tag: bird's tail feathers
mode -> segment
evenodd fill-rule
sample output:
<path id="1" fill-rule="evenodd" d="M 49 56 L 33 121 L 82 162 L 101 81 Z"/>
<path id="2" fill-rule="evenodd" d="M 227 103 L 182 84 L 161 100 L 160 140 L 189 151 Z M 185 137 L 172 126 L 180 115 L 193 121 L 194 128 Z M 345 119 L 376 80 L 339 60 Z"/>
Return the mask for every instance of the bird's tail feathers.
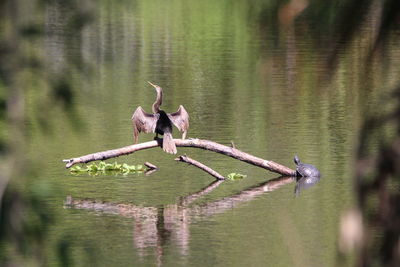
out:
<path id="1" fill-rule="evenodd" d="M 176 154 L 177 152 L 176 146 L 171 133 L 164 133 L 163 142 L 162 147 L 165 152 L 172 154 Z"/>

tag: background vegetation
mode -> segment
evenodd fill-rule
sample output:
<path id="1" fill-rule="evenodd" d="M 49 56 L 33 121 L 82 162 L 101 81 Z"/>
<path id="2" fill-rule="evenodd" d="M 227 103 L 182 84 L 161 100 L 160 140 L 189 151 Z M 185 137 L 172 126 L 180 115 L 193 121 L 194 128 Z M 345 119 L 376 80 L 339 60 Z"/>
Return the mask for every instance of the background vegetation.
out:
<path id="1" fill-rule="evenodd" d="M 52 243 L 47 242 L 58 217 L 56 209 L 45 200 L 54 197 L 41 169 L 39 157 L 57 149 L 61 142 L 83 144 L 81 154 L 105 149 L 110 142 L 128 143 L 131 139 L 121 127 L 129 122 L 129 116 L 118 121 L 114 116 L 126 113 L 126 106 L 150 106 L 154 96 L 143 89 L 132 93 L 132 87 L 143 87 L 143 82 L 151 78 L 169 89 L 169 100 L 164 107 L 171 110 L 181 103 L 192 108 L 192 133 L 202 133 L 202 137 L 227 144 L 235 136 L 235 144 L 247 151 L 276 156 L 289 166 L 290 161 L 284 153 L 302 148 L 307 157 L 323 168 L 328 169 L 327 160 L 359 147 L 353 157 L 331 162 L 330 168 L 340 177 L 354 168 L 354 197 L 356 204 L 349 216 L 343 215 L 342 226 L 353 222 L 361 232 L 360 237 L 341 236 L 346 244 L 337 248 L 336 263 L 341 265 L 355 251 L 358 265 L 399 265 L 400 211 L 396 205 L 399 201 L 400 83 L 395 77 L 398 70 L 395 65 L 399 58 L 398 41 L 400 13 L 399 1 L 348 0 L 323 2 L 302 0 L 280 1 L 127 1 L 88 1 L 2 0 L 0 4 L 0 198 L 1 202 L 0 225 L 0 259 L 3 265 L 45 265 L 51 257 L 68 266 L 81 256 L 88 262 L 94 262 L 95 247 L 87 240 L 82 251 L 75 247 L 76 234 L 66 231 L 52 237 Z M 202 112 L 202 107 L 216 107 L 215 114 Z M 247 130 L 225 123 L 228 121 L 241 122 Z M 103 104 L 103 112 L 93 117 L 97 106 Z M 297 131 L 291 132 L 286 125 L 296 125 Z M 58 151 L 57 160 L 62 158 L 67 151 Z M 318 136 L 307 135 L 308 131 L 321 132 Z M 210 158 L 200 153 L 200 161 Z M 327 151 L 327 155 L 320 155 L 319 150 Z M 115 90 L 120 94 L 127 97 L 116 97 Z M 282 130 L 272 131 L 270 125 Z M 279 100 L 283 105 L 272 105 Z M 285 79 L 277 79 L 283 73 Z M 327 225 L 333 229 L 338 225 Z"/>

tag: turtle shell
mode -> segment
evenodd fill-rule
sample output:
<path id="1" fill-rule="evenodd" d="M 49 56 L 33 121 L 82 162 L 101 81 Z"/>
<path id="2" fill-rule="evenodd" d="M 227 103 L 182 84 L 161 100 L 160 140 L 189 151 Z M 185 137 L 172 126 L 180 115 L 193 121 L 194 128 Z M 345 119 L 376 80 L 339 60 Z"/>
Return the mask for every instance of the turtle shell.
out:
<path id="1" fill-rule="evenodd" d="M 306 177 L 316 177 L 320 176 L 320 173 L 318 169 L 314 166 L 310 164 L 299 163 L 297 166 L 296 171 L 299 176 Z"/>

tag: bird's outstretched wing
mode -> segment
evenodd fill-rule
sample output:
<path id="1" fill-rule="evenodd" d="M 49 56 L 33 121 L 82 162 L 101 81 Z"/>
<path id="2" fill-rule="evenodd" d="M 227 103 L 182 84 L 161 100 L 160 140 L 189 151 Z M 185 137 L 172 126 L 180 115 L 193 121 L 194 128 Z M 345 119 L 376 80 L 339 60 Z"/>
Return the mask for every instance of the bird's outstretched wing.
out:
<path id="1" fill-rule="evenodd" d="M 180 105 L 178 111 L 173 113 L 167 114 L 169 118 L 172 122 L 178 129 L 179 131 L 183 132 L 182 137 L 182 139 L 185 139 L 187 131 L 189 127 L 189 115 L 186 110 L 182 105 Z"/>
<path id="2" fill-rule="evenodd" d="M 133 114 L 131 119 L 133 124 L 134 130 L 134 134 L 133 132 L 135 144 L 138 140 L 138 134 L 141 132 L 148 133 L 155 132 L 155 130 L 158 118 L 159 118 L 159 114 L 153 114 L 145 112 L 141 106 L 139 106 L 135 111 Z"/>

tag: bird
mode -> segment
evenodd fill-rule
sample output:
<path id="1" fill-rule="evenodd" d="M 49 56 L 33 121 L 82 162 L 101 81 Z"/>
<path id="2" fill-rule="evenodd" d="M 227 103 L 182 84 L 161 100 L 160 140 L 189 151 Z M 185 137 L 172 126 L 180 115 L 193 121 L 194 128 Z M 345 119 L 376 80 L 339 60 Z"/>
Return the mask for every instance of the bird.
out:
<path id="1" fill-rule="evenodd" d="M 187 133 L 189 126 L 189 115 L 184 107 L 180 105 L 177 111 L 173 113 L 167 113 L 160 109 L 163 98 L 163 88 L 148 81 L 149 84 L 155 88 L 156 92 L 156 99 L 152 106 L 152 113 L 145 112 L 141 106 L 136 109 L 131 118 L 134 130 L 133 131 L 135 145 L 138 141 L 138 136 L 140 132 L 149 133 L 156 133 L 155 139 L 158 139 L 158 134 L 163 135 L 162 148 L 165 152 L 172 154 L 176 154 L 177 152 L 176 146 L 172 136 L 172 125 L 175 125 L 178 130 L 182 132 L 182 139 L 186 138 Z"/>

